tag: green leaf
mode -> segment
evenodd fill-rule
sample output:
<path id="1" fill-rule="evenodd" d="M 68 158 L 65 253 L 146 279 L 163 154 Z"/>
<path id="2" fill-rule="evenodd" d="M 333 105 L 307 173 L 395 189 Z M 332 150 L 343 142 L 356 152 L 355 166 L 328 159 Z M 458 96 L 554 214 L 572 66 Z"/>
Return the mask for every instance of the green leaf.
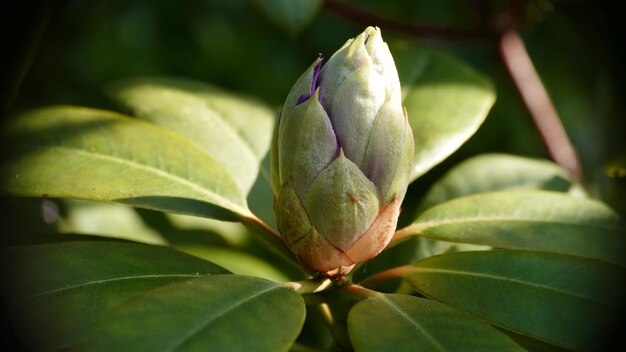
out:
<path id="1" fill-rule="evenodd" d="M 393 294 L 380 294 L 357 303 L 350 312 L 348 318 L 348 327 L 351 340 L 357 352 L 374 351 L 518 351 L 525 351 L 495 328 L 473 317 L 432 300 L 405 295 Z"/>
<path id="2" fill-rule="evenodd" d="M 161 126 L 180 135 L 223 165 L 247 196 L 249 206 L 253 213 L 275 230 L 275 220 L 271 205 L 273 201 L 269 172 L 269 150 L 276 114 L 262 103 L 249 97 L 227 92 L 215 87 L 198 81 L 169 77 L 151 77 L 130 79 L 116 83 L 107 90 L 112 99 L 135 115 Z"/>
<path id="3" fill-rule="evenodd" d="M 600 202 L 584 198 L 570 196 L 555 192 L 527 190 L 485 193 L 454 199 L 431 208 L 420 215 L 413 224 L 400 231 L 406 235 L 413 234 L 436 240 L 476 244 L 512 249 L 525 249 L 566 254 L 597 259 L 626 266 L 626 234 L 615 212 Z"/>
<path id="4" fill-rule="evenodd" d="M 273 208 L 274 198 L 273 190 L 271 186 L 270 169 L 270 154 L 269 150 L 261 163 L 259 175 L 248 195 L 248 201 L 249 207 L 253 213 L 261 219 L 271 228 L 276 232 L 277 230 L 275 216 Z"/>
<path id="5" fill-rule="evenodd" d="M 225 269 L 204 260 L 163 247 L 150 246 L 124 242 L 94 240 L 90 241 L 72 241 L 2 249 L 2 282 L 17 331 L 29 348 L 35 350 L 55 350 L 67 347 L 81 334 L 112 308 L 135 294 L 160 286 L 187 279 L 212 274 L 228 273 Z"/>
<path id="6" fill-rule="evenodd" d="M 321 7 L 322 0 L 255 0 L 256 5 L 265 15 L 269 20 L 292 36 L 294 36 L 303 30 L 313 19 Z"/>
<path id="7" fill-rule="evenodd" d="M 269 148 L 274 120 L 274 114 L 271 110 L 255 100 L 228 93 L 210 85 L 190 80 L 171 78 L 154 77 L 132 79 L 120 82 L 112 86 L 108 91 L 112 98 L 135 115 L 165 128 L 178 134 L 206 153 L 225 167 L 235 180 L 244 194 L 248 193 L 259 174 L 259 164 Z"/>
<path id="8" fill-rule="evenodd" d="M 296 338 L 304 323 L 305 307 L 302 297 L 290 289 L 264 279 L 231 275 L 218 275 L 210 277 L 189 280 L 162 287 L 136 296 L 117 307 L 88 331 L 74 347 L 78 350 L 99 351 L 125 350 L 140 351 L 172 351 L 176 350 L 195 351 L 287 351 Z"/>
<path id="9" fill-rule="evenodd" d="M 227 269 L 234 274 L 253 276 L 262 278 L 277 282 L 285 282 L 290 280 L 274 266 L 258 257 L 244 252 L 223 247 L 186 243 L 174 245 L 177 250 L 199 257 L 221 266 Z"/>
<path id="10" fill-rule="evenodd" d="M 368 261 L 360 264 L 353 270 L 352 277 L 354 282 L 359 283 L 381 272 L 402 266 L 408 265 L 420 259 L 448 252 L 459 251 L 466 251 L 487 250 L 492 248 L 488 246 L 472 245 L 471 244 L 437 241 L 422 237 L 412 237 L 385 249 L 380 254 Z M 376 284 L 371 287 L 382 292 L 391 292 L 406 293 L 403 291 L 397 291 L 398 285 L 402 280 L 386 280 Z"/>
<path id="11" fill-rule="evenodd" d="M 508 336 L 511 340 L 515 341 L 518 345 L 522 346 L 525 350 L 535 352 L 566 352 L 571 350 L 551 344 L 541 340 L 535 339 L 526 335 L 516 333 L 510 330 L 507 330 L 503 328 L 497 328 L 502 332 Z"/>
<path id="12" fill-rule="evenodd" d="M 85 235 L 94 235 L 119 239 L 124 239 L 147 244 L 162 245 L 168 245 L 167 240 L 158 232 L 145 224 L 134 208 L 118 204 L 77 200 L 63 200 L 63 216 L 58 223 L 58 228 L 61 233 L 79 233 Z"/>
<path id="13" fill-rule="evenodd" d="M 495 93 L 492 83 L 485 77 L 457 59 L 442 51 L 424 46 L 410 47 L 404 46 L 392 51 L 402 85 L 403 103 L 407 110 L 415 142 L 415 163 L 411 177 L 414 180 L 442 161 L 456 150 L 475 133 L 486 117 L 495 100 Z"/>
<path id="14" fill-rule="evenodd" d="M 151 209 L 226 219 L 234 219 L 233 213 L 242 217 L 255 218 L 248 209 L 244 198 L 236 183 L 222 166 L 195 146 L 176 135 L 157 126 L 107 111 L 76 107 L 59 106 L 32 110 L 21 114 L 8 125 L 7 132 L 13 149 L 7 155 L 7 161 L 1 169 L 4 181 L 0 188 L 1 192 L 19 196 L 75 198 L 80 199 L 116 202 Z"/>
<path id="15" fill-rule="evenodd" d="M 625 314 L 623 297 L 626 292 L 626 270 L 622 267 L 598 261 L 549 253 L 501 250 L 451 253 L 425 259 L 414 264 L 415 272 L 405 278 L 417 290 L 426 296 L 466 311 L 478 317 L 505 328 L 561 346 L 578 350 L 602 350 L 602 345 L 620 329 L 620 322 Z"/>
<path id="16" fill-rule="evenodd" d="M 228 222 L 205 218 L 184 215 L 144 211 L 140 211 L 145 221 L 153 228 L 158 229 L 163 236 L 174 248 L 185 251 L 191 247 L 200 246 L 189 253 L 225 267 L 237 274 L 256 276 L 279 282 L 286 281 L 275 269 L 279 269 L 287 274 L 291 280 L 303 280 L 303 270 L 291 252 L 284 245 L 279 237 L 272 235 L 265 230 L 251 226 L 246 223 Z M 269 266 L 264 262 L 259 262 L 257 258 L 263 258 L 274 265 Z M 205 245 L 217 250 L 203 251 Z M 249 253 L 254 257 L 246 256 L 238 251 Z M 237 252 L 226 250 L 227 247 L 236 250 Z M 235 272 L 230 269 L 236 268 Z"/>
<path id="17" fill-rule="evenodd" d="M 494 191 L 512 189 L 539 189 L 566 192 L 576 188 L 563 170 L 557 165 L 546 160 L 534 159 L 504 154 L 484 154 L 469 159 L 452 168 L 429 189 L 418 208 L 419 213 L 433 206 L 448 200 L 473 194 Z"/>
<path id="18" fill-rule="evenodd" d="M 579 186 L 573 184 L 563 170 L 557 165 L 545 160 L 527 158 L 511 155 L 494 153 L 481 155 L 468 159 L 452 168 L 447 173 L 431 186 L 418 207 L 416 214 L 420 214 L 427 209 L 451 199 L 479 193 L 511 189 L 540 189 L 564 192 L 577 195 L 583 193 Z M 467 244 L 437 241 L 422 237 L 417 237 L 413 245 L 417 254 L 415 260 L 451 251 L 470 250 L 476 250 Z M 409 242 L 400 246 L 412 246 Z"/>
<path id="19" fill-rule="evenodd" d="M 450 170 L 433 185 L 424 197 L 416 213 L 420 214 L 427 209 L 451 199 L 479 193 L 510 189 L 540 189 L 565 192 L 578 196 L 582 191 L 579 186 L 572 183 L 560 167 L 548 161 L 528 158 L 505 154 L 484 154 L 469 159 L 459 164 Z M 407 264 L 416 260 L 451 251 L 462 251 L 484 249 L 489 249 L 490 246 L 471 245 L 463 243 L 441 242 L 447 240 L 437 236 L 440 241 L 420 236 L 404 242 L 385 251 L 365 265 L 370 275 L 379 271 L 393 267 Z M 358 276 L 364 276 L 359 271 Z"/>

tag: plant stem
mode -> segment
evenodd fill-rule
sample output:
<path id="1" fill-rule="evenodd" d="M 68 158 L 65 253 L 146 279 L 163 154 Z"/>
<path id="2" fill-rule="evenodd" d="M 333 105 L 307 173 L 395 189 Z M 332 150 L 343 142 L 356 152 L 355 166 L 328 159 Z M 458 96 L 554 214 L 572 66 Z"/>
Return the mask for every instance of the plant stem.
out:
<path id="1" fill-rule="evenodd" d="M 534 66 L 521 37 L 515 30 L 511 29 L 502 33 L 499 39 L 499 52 L 503 63 L 541 137 L 548 152 L 553 160 L 567 171 L 573 180 L 581 182 L 583 177 L 579 159 L 577 154 L 570 140 L 547 92 Z"/>
<path id="2" fill-rule="evenodd" d="M 253 223 L 254 225 L 260 229 L 261 229 L 266 233 L 271 235 L 276 238 L 280 240 L 280 236 L 270 227 L 261 219 L 252 213 L 249 214 L 249 215 L 244 218 L 247 222 Z"/>
<path id="3" fill-rule="evenodd" d="M 331 286 L 332 282 L 331 280 L 327 279 L 313 278 L 315 279 L 311 279 L 284 283 L 283 285 L 292 289 L 296 292 L 302 294 L 307 294 L 320 292 L 326 289 Z"/>
<path id="4" fill-rule="evenodd" d="M 382 295 L 381 293 L 373 290 L 371 290 L 360 285 L 355 284 L 351 284 L 343 287 L 342 290 L 345 292 L 355 296 L 360 296 L 358 297 L 362 298 L 374 297 Z"/>
<path id="5" fill-rule="evenodd" d="M 396 231 L 392 239 L 389 243 L 385 248 L 386 249 L 390 248 L 394 246 L 411 237 L 419 234 L 421 229 L 420 224 L 411 224 Z"/>
<path id="6" fill-rule="evenodd" d="M 347 314 L 351 306 L 346 308 L 345 302 L 335 302 L 332 298 L 330 302 L 321 304 L 318 306 L 321 314 L 335 342 L 335 345 L 343 350 L 352 350 L 351 341 L 350 343 L 347 327 Z"/>
<path id="7" fill-rule="evenodd" d="M 401 266 L 403 267 L 398 267 L 387 270 L 376 274 L 362 281 L 360 284 L 364 286 L 370 286 L 379 282 L 384 281 L 391 279 L 404 277 L 406 275 L 416 271 L 415 267 L 407 266 Z"/>

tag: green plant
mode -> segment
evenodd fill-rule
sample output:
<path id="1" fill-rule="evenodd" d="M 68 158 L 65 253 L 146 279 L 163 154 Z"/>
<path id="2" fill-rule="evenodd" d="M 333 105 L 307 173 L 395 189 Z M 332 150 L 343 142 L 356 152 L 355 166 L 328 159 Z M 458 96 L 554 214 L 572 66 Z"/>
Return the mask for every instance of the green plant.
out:
<path id="1" fill-rule="evenodd" d="M 448 169 L 419 199 L 408 194 L 399 227 L 392 237 L 376 244 L 387 246 L 381 254 L 348 270 L 320 274 L 306 269 L 283 243 L 276 228 L 291 228 L 274 219 L 272 204 L 278 200 L 278 212 L 291 207 L 280 200 L 283 182 L 272 185 L 270 146 L 278 112 L 258 100 L 193 80 L 168 77 L 123 79 L 108 86 L 107 94 L 124 113 L 76 106 L 51 106 L 16 113 L 4 127 L 9 148 L 4 151 L 0 190 L 7 196 L 42 198 L 44 213 L 64 234 L 34 237 L 29 243 L 1 248 L 3 293 L 12 322 L 23 344 L 33 350 L 219 350 L 304 351 L 322 349 L 369 351 L 454 350 L 600 350 L 608 346 L 624 326 L 626 282 L 626 231 L 617 213 L 602 202 L 591 198 L 580 180 L 579 167 L 501 153 L 478 154 Z M 402 86 L 402 105 L 406 107 L 413 139 L 396 147 L 395 154 L 413 145 L 412 163 L 400 172 L 397 194 L 404 193 L 404 173 L 414 183 L 458 149 L 478 130 L 495 101 L 493 82 L 440 48 L 400 41 L 391 48 Z M 311 13 L 295 21 L 285 5 L 270 13 L 294 36 L 319 7 L 319 2 L 297 2 Z M 311 186 L 307 169 L 295 194 Z M 378 183 L 367 190 L 389 203 L 388 193 L 381 197 Z M 257 1 L 257 7 L 273 9 L 270 1 Z M 293 140 L 285 149 L 287 154 L 300 144 Z M 305 74 L 305 91 L 315 86 Z M 291 96 L 299 101 L 298 82 Z M 305 72 L 313 76 L 317 61 Z M 296 248 L 300 257 L 309 249 Z M 317 97 L 315 89 L 304 100 Z M 393 142 L 380 144 L 392 149 Z"/>

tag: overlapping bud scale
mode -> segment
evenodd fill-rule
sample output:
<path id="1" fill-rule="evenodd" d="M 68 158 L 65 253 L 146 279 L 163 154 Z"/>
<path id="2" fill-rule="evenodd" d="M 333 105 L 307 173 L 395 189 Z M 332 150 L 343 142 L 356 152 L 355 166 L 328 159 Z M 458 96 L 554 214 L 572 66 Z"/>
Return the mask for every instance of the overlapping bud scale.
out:
<path id="1" fill-rule="evenodd" d="M 395 230 L 401 202 L 405 195 L 413 159 L 413 138 L 406 114 L 401 105 L 400 84 L 393 59 L 377 28 L 368 27 L 363 33 L 347 42 L 322 66 L 322 59 L 318 58 L 297 81 L 288 96 L 275 130 L 272 148 L 271 178 L 275 199 L 275 212 L 279 231 L 285 243 L 306 267 L 330 276 L 339 276 L 348 272 L 356 263 L 365 261 L 375 256 L 387 245 Z"/>

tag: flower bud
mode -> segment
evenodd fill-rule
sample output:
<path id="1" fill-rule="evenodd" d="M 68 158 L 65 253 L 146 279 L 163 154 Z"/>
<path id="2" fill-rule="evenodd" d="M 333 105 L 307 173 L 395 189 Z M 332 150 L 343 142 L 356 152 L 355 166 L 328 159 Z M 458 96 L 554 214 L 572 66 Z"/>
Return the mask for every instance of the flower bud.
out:
<path id="1" fill-rule="evenodd" d="M 378 28 L 369 27 L 356 38 L 348 40 L 322 67 L 323 58 L 318 58 L 295 83 L 287 98 L 273 136 L 271 174 L 277 224 L 282 239 L 304 266 L 330 276 L 341 276 L 349 272 L 356 263 L 368 260 L 380 253 L 392 238 L 413 163 L 413 138 L 406 113 L 401 104 L 400 83 L 392 56 Z"/>

